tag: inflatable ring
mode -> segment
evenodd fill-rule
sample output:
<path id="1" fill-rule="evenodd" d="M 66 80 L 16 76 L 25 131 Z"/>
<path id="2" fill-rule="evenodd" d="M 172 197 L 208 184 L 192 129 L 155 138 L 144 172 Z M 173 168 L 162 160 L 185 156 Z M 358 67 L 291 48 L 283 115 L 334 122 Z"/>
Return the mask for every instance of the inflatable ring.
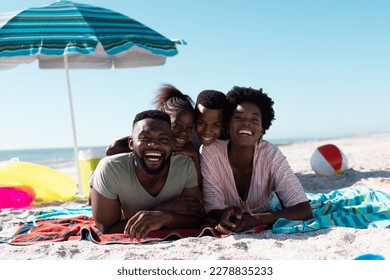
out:
<path id="1" fill-rule="evenodd" d="M 38 204 L 40 203 L 60 201 L 68 201 L 74 199 L 77 189 L 77 183 L 72 178 L 57 170 L 41 165 L 19 161 L 4 161 L 0 163 L 0 185 L 7 186 L 17 186 L 26 185 L 30 186 L 35 190 L 36 196 L 34 202 Z"/>
<path id="2" fill-rule="evenodd" d="M 0 186 L 0 209 L 8 208 L 17 209 L 24 208 L 30 205 L 34 200 L 36 196 L 35 190 L 30 186 Z"/>

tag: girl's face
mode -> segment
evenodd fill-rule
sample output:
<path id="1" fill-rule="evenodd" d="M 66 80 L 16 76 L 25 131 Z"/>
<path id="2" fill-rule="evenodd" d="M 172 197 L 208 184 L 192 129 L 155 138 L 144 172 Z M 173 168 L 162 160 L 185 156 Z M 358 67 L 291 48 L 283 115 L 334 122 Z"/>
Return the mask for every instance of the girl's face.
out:
<path id="1" fill-rule="evenodd" d="M 262 115 L 260 110 L 255 104 L 248 102 L 243 102 L 236 107 L 230 120 L 229 127 L 229 135 L 231 142 L 235 145 L 248 146 L 255 145 L 262 135 L 264 130 L 262 126 Z"/>
<path id="2" fill-rule="evenodd" d="M 200 141 L 204 146 L 208 146 L 221 136 L 223 127 L 223 109 L 211 109 L 207 108 L 200 104 L 198 104 L 196 110 L 197 108 L 197 118 L 195 126 L 196 133 Z"/>
<path id="3" fill-rule="evenodd" d="M 194 123 L 194 117 L 193 112 L 192 112 L 188 110 L 181 110 L 183 111 L 170 112 L 170 117 L 172 125 L 171 127 L 172 129 L 175 149 L 183 147 L 185 143 L 189 141 Z"/>

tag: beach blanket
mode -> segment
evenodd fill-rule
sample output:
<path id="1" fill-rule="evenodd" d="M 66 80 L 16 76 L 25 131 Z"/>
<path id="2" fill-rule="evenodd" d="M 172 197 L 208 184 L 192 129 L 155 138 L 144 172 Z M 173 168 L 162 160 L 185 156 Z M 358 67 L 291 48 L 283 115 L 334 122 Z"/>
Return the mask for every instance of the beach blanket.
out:
<path id="1" fill-rule="evenodd" d="M 91 206 L 83 205 L 84 206 L 76 207 L 56 207 L 58 208 L 53 207 L 48 209 L 43 209 L 35 211 L 32 217 L 29 218 L 25 221 L 33 221 L 52 218 L 63 218 L 68 217 L 85 216 L 92 217 L 92 211 Z"/>
<path id="2" fill-rule="evenodd" d="M 131 241 L 128 234 L 104 234 L 95 227 L 94 218 L 90 216 L 80 215 L 81 216 L 70 217 L 34 219 L 21 223 L 19 228 L 13 236 L 0 241 L 0 242 L 15 245 L 28 245 L 46 242 L 55 242 L 75 240 L 88 240 L 98 244 L 125 244 L 144 243 L 153 241 L 174 240 L 189 237 L 214 236 L 219 238 L 229 236 L 217 233 L 212 227 L 206 227 L 198 229 L 179 229 L 173 230 L 165 229 L 150 232 L 147 238 L 139 240 L 133 239 Z M 267 226 L 260 226 L 248 230 L 244 233 L 257 233 L 265 229 Z M 45 215 L 48 213 L 41 213 L 37 216 Z M 60 211 L 55 211 L 56 213 L 61 215 Z M 54 215 L 54 211 L 50 214 Z"/>
<path id="3" fill-rule="evenodd" d="M 0 243 L 6 243 L 14 245 L 28 245 L 43 242 L 54 242 L 70 240 L 88 240 L 98 244 L 121 244 L 144 243 L 153 241 L 174 240 L 189 237 L 214 236 L 219 238 L 229 236 L 219 234 L 210 225 L 199 229 L 160 230 L 151 232 L 145 240 L 130 240 L 128 234 L 104 234 L 97 229 L 92 218 L 91 208 L 87 206 L 77 208 L 56 208 L 37 211 L 33 216 L 19 225 L 19 229 L 13 236 L 0 240 Z M 390 226 L 390 194 L 364 187 L 351 187 L 326 193 L 312 194 L 307 194 L 313 209 L 313 219 L 306 221 L 294 221 L 286 219 L 279 219 L 272 228 L 272 233 L 291 233 L 306 232 L 338 226 L 362 229 L 379 227 L 384 228 Z M 261 232 L 268 227 L 260 226 L 243 232 L 248 234 Z"/>
<path id="4" fill-rule="evenodd" d="M 313 210 L 313 219 L 305 221 L 294 221 L 286 219 L 279 219 L 272 228 L 272 232 L 277 233 L 289 233 L 306 232 L 338 226 L 343 227 L 350 227 L 359 229 L 376 228 L 385 228 L 390 226 L 390 194 L 369 188 L 356 186 L 343 189 L 335 190 L 328 193 L 311 194 L 307 194 Z"/>

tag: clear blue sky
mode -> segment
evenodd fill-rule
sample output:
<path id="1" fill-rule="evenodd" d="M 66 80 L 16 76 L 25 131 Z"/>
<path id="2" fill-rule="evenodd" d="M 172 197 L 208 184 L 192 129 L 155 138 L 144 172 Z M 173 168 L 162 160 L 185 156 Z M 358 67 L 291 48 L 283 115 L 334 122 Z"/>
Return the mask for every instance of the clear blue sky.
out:
<path id="1" fill-rule="evenodd" d="M 130 134 L 132 119 L 138 111 L 151 108 L 153 98 L 158 87 L 163 83 L 171 83 L 195 100 L 198 93 L 205 89 L 215 89 L 226 92 L 234 85 L 262 88 L 275 100 L 276 119 L 266 135 L 268 139 L 292 138 L 331 137 L 373 132 L 390 132 L 390 1 L 332 0 L 323 1 L 215 0 L 145 0 L 141 1 L 125 0 L 106 1 L 94 0 L 80 0 L 84 3 L 111 9 L 127 15 L 147 25 L 169 38 L 182 38 L 188 42 L 188 46 L 178 46 L 179 54 L 167 60 L 165 66 L 116 70 L 74 70 L 70 72 L 79 146 L 105 146 L 117 138 Z M 41 70 L 36 63 L 0 72 L 0 150 L 10 149 L 62 147 L 72 147 L 73 142 L 66 86 L 65 72 L 61 70 Z M 33 6 L 49 5 L 51 0 L 19 0 L 15 1 L 2 1 L 0 12 L 14 11 Z"/>

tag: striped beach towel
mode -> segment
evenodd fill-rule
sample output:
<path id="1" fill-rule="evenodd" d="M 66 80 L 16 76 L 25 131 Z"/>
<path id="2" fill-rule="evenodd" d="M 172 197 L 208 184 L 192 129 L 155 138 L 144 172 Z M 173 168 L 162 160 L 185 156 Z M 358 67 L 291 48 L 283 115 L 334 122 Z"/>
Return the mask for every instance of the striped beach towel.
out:
<path id="1" fill-rule="evenodd" d="M 385 228 L 390 226 L 390 194 L 374 189 L 356 186 L 332 191 L 328 193 L 307 194 L 313 209 L 313 219 L 305 221 L 294 221 L 282 218 L 277 221 L 272 228 L 272 232 L 277 233 L 289 233 L 306 232 L 338 226 L 341 227 L 350 227 L 359 229 L 376 228 Z"/>
<path id="2" fill-rule="evenodd" d="M 82 216 L 92 217 L 92 211 L 91 206 L 83 205 L 84 206 L 74 207 L 53 207 L 48 209 L 38 210 L 34 212 L 33 216 L 27 219 L 26 222 L 35 221 L 44 219 L 59 218 Z"/>
<path id="3" fill-rule="evenodd" d="M 212 236 L 220 238 L 227 236 L 231 234 L 220 234 L 212 226 L 206 226 L 202 228 L 188 229 L 177 229 L 173 230 L 167 229 L 163 229 L 150 232 L 147 238 L 139 240 L 134 239 L 130 239 L 128 234 L 119 233 L 111 234 L 103 234 L 95 225 L 94 219 L 90 216 L 82 215 L 71 217 L 71 213 L 78 213 L 77 209 L 70 210 L 66 209 L 64 212 L 57 210 L 47 213 L 45 211 L 40 213 L 35 217 L 27 221 L 20 223 L 18 230 L 13 236 L 0 240 L 0 243 L 7 243 L 13 245 L 30 245 L 47 242 L 56 242 L 78 240 L 87 240 L 97 244 L 124 244 L 145 243 L 153 241 L 175 240 L 183 238 L 191 237 Z M 245 231 L 246 234 L 257 233 L 266 229 L 266 226 L 260 226 Z M 45 216 L 45 218 L 36 218 Z M 58 215 L 62 217 L 54 217 Z"/>

